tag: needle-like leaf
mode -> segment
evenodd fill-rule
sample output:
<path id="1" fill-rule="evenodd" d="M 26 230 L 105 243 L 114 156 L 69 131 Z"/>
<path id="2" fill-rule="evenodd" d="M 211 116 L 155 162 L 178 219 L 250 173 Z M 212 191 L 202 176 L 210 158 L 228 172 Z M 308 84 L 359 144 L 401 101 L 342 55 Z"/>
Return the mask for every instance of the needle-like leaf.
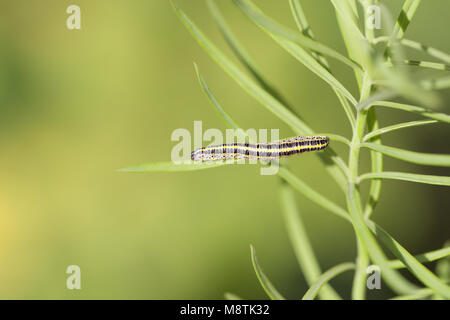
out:
<path id="1" fill-rule="evenodd" d="M 319 292 L 322 287 L 329 281 L 343 272 L 355 269 L 355 264 L 353 263 L 343 263 L 331 268 L 321 275 L 317 282 L 312 286 L 310 287 L 303 297 L 302 300 L 313 300 Z"/>
<path id="2" fill-rule="evenodd" d="M 272 283 L 267 277 L 262 270 L 259 264 L 257 259 L 255 250 L 253 246 L 251 244 L 251 257 L 254 269 L 258 279 L 264 290 L 269 297 L 273 300 L 285 300 L 285 299 L 278 291 L 273 285 Z"/>
<path id="3" fill-rule="evenodd" d="M 362 143 L 361 146 L 369 148 L 375 151 L 380 152 L 391 157 L 402 160 L 408 162 L 424 165 L 437 166 L 441 166 L 450 167 L 450 155 L 422 153 L 405 150 L 398 148 L 372 143 Z"/>
<path id="4" fill-rule="evenodd" d="M 444 176 L 425 175 L 419 174 L 399 172 L 378 172 L 376 173 L 367 173 L 360 176 L 359 179 L 361 181 L 369 179 L 389 179 L 398 180 L 436 185 L 450 186 L 450 177 Z"/>

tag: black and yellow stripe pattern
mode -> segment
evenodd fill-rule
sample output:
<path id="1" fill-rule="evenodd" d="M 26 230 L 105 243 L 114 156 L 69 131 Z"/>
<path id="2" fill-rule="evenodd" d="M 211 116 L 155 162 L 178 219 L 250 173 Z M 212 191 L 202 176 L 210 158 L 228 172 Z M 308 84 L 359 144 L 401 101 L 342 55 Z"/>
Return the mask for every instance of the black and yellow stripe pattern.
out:
<path id="1" fill-rule="evenodd" d="M 327 147 L 329 143 L 329 138 L 324 136 L 305 136 L 307 137 L 298 136 L 298 137 L 267 143 L 256 144 L 240 143 L 216 145 L 200 148 L 192 152 L 191 159 L 195 161 L 210 161 L 230 159 L 256 159 L 267 160 L 280 158 L 309 151 L 321 150 Z"/>

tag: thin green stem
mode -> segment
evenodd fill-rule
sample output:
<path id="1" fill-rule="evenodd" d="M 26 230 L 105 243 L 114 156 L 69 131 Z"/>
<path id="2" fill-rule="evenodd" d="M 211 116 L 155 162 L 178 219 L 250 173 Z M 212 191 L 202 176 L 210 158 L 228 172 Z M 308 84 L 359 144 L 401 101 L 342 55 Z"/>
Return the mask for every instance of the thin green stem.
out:
<path id="1" fill-rule="evenodd" d="M 417 289 L 414 293 L 407 295 L 397 296 L 390 299 L 391 300 L 417 300 L 424 299 L 430 296 L 434 293 L 432 289 L 427 288 Z"/>
<path id="2" fill-rule="evenodd" d="M 427 125 L 428 124 L 432 124 L 437 122 L 437 120 L 422 120 L 418 121 L 411 121 L 403 123 L 399 123 L 391 126 L 389 126 L 379 129 L 374 130 L 365 135 L 363 141 L 366 142 L 370 140 L 375 137 L 377 137 L 383 134 L 397 130 L 411 127 Z M 373 110 L 375 109 L 371 109 L 369 110 Z"/>
<path id="3" fill-rule="evenodd" d="M 400 294 L 410 294 L 416 287 L 410 283 L 388 265 L 388 261 L 385 255 L 367 226 L 361 205 L 358 182 L 358 168 L 359 154 L 367 117 L 367 110 L 361 110 L 357 112 L 356 124 L 351 145 L 349 159 L 349 181 L 347 193 L 347 203 L 355 231 L 361 243 L 366 249 L 372 261 L 379 266 L 383 273 L 383 277 L 386 282 L 392 289 Z M 358 280 L 357 285 L 363 281 Z M 360 290 L 353 290 L 359 293 Z"/>
<path id="4" fill-rule="evenodd" d="M 355 268 L 355 265 L 352 263 L 342 263 L 328 270 L 320 276 L 318 280 L 315 284 L 311 286 L 302 298 L 302 300 L 313 300 L 315 297 L 321 290 L 324 285 L 333 278 L 342 273 L 351 270 Z"/>
<path id="5" fill-rule="evenodd" d="M 450 247 L 447 247 L 436 250 L 417 255 L 414 258 L 419 262 L 423 263 L 430 262 L 450 257 Z M 401 261 L 397 259 L 389 261 L 391 268 L 397 269 L 406 268 L 406 265 Z"/>
<path id="6" fill-rule="evenodd" d="M 375 180 L 375 179 L 371 181 L 369 193 L 369 197 L 364 210 L 364 215 L 367 219 L 371 216 L 379 199 L 381 192 L 381 188 L 382 184 L 381 180 Z M 381 172 L 383 169 L 383 154 L 375 151 L 370 151 L 371 163 L 371 172 Z M 368 117 L 367 121 L 369 134 L 372 132 L 376 131 L 379 127 L 378 121 L 376 116 L 376 112 L 374 108 L 370 108 L 368 112 Z M 377 145 L 381 145 L 381 137 L 376 135 L 371 141 Z"/>
<path id="7" fill-rule="evenodd" d="M 365 299 L 366 290 L 366 270 L 369 264 L 369 256 L 362 240 L 357 237 L 357 247 L 356 270 L 353 281 L 352 294 L 352 298 L 356 300 L 361 300 Z M 364 132 L 364 127 L 366 120 L 366 115 L 358 112 L 352 140 L 350 146 L 349 169 L 348 177 L 349 179 L 349 184 L 355 184 L 358 178 L 358 167 L 361 138 L 360 132 Z M 363 101 L 369 97 L 371 85 L 367 73 L 366 73 L 363 78 L 362 88 L 360 101 Z"/>
<path id="8" fill-rule="evenodd" d="M 369 260 L 368 254 L 366 249 L 362 243 L 360 239 L 357 238 L 357 251 L 356 266 L 356 270 L 354 276 L 352 290 L 352 298 L 355 300 L 361 300 L 365 299 L 366 293 L 366 271 L 370 261 Z"/>
<path id="9" fill-rule="evenodd" d="M 413 40 L 403 38 L 403 39 L 400 40 L 400 44 L 423 52 L 429 54 L 429 55 L 447 63 L 450 63 L 450 55 L 442 51 L 437 49 L 421 43 Z M 386 36 L 383 36 L 376 38 L 373 40 L 373 44 L 377 44 L 381 42 L 388 42 L 391 38 Z"/>

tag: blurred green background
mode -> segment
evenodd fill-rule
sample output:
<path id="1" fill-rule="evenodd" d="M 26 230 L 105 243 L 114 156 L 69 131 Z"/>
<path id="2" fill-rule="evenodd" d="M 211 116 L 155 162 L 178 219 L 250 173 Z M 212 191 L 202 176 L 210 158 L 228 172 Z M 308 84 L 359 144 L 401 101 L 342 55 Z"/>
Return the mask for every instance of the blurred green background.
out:
<path id="1" fill-rule="evenodd" d="M 195 77 L 193 61 L 197 63 L 210 87 L 233 118 L 244 128 L 280 128 L 281 138 L 294 135 L 288 128 L 238 87 L 201 49 L 178 20 L 167 1 L 108 1 L 104 0 L 50 1 L 0 0 L 0 298 L 31 298 L 220 299 L 227 290 L 246 298 L 265 298 L 251 267 L 249 244 L 255 245 L 261 265 L 280 291 L 289 298 L 300 297 L 307 288 L 291 248 L 280 211 L 277 176 L 260 176 L 258 166 L 233 166 L 187 173 L 127 174 L 116 170 L 145 162 L 170 160 L 171 134 L 177 128 L 193 129 L 193 120 L 203 120 L 203 128 L 226 128 L 205 98 Z M 270 79 L 315 130 L 349 136 L 350 130 L 346 118 L 332 89 L 292 58 L 246 19 L 230 1 L 220 1 L 220 6 L 229 23 Z M 392 181 L 383 183 L 382 198 L 373 218 L 414 254 L 440 248 L 450 235 L 449 194 L 445 188 Z M 355 258 L 355 234 L 350 226 L 299 195 L 298 203 L 322 269 Z M 448 33 L 450 21 L 439 17 L 450 10 L 449 1 L 423 1 L 406 37 L 449 51 Z M 450 153 L 448 126 L 438 125 L 408 130 L 384 136 L 385 144 L 423 152 Z M 331 3 L 324 0 L 302 0 L 317 38 L 341 52 L 345 52 Z M 345 205 L 340 193 L 313 153 L 290 159 L 290 165 L 297 175 L 341 205 Z M 176 0 L 182 9 L 231 57 L 231 53 L 219 33 L 204 1 Z M 260 6 L 278 20 L 295 27 L 287 1 L 258 0 Z M 448 170 L 417 166 L 386 158 L 385 169 L 434 174 L 449 174 Z M 82 274 L 82 290 L 66 290 L 66 267 L 71 264 L 80 265 Z M 81 7 L 82 30 L 68 30 L 66 7 L 75 3 Z M 356 94 L 352 71 L 333 60 L 332 67 L 339 79 Z M 409 120 L 412 116 L 399 112 L 380 110 L 381 125 Z M 353 274 L 346 273 L 331 283 L 348 299 Z M 384 287 L 379 293 L 370 292 L 369 297 L 386 297 L 391 293 Z M 390 1 L 389 6 L 397 17 L 401 1 Z M 440 92 L 447 109 L 450 96 L 447 92 Z M 336 143 L 335 148 L 346 158 L 346 148 Z M 411 52 L 410 58 L 421 56 Z"/>

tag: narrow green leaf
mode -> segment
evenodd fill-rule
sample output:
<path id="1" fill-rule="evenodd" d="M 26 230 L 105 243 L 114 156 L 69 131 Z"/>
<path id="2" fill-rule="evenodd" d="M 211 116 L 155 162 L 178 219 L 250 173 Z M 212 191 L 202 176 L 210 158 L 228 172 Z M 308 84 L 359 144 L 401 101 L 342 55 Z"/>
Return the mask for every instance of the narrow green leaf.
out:
<path id="1" fill-rule="evenodd" d="M 400 40 L 400 44 L 410 48 L 412 48 L 423 52 L 448 64 L 450 64 L 450 55 L 442 51 L 437 49 L 413 40 L 403 38 L 403 39 Z M 375 44 L 382 42 L 386 42 L 390 40 L 390 38 L 385 36 L 381 36 L 383 37 L 379 37 L 374 40 L 374 44 Z"/>
<path id="2" fill-rule="evenodd" d="M 432 295 L 434 291 L 432 289 L 428 288 L 423 288 L 415 291 L 411 294 L 407 295 L 397 296 L 390 299 L 391 300 L 417 300 L 424 299 Z"/>
<path id="3" fill-rule="evenodd" d="M 361 146 L 369 148 L 375 151 L 380 152 L 391 157 L 402 160 L 408 162 L 424 165 L 437 166 L 441 166 L 450 167 L 450 155 L 422 153 L 410 151 L 384 145 L 371 143 L 361 143 Z"/>
<path id="4" fill-rule="evenodd" d="M 253 59 L 245 48 L 239 41 L 229 27 L 214 0 L 207 0 L 208 7 L 224 38 L 237 57 L 241 61 L 260 83 L 265 83 L 262 73 L 259 68 L 256 64 Z"/>
<path id="5" fill-rule="evenodd" d="M 207 3 L 214 19 L 218 26 L 224 38 L 236 56 L 263 88 L 265 90 L 278 100 L 290 110 L 295 113 L 294 109 L 279 92 L 278 90 L 265 79 L 259 67 L 244 47 L 233 33 L 224 18 L 217 5 L 215 0 L 207 0 Z"/>
<path id="6" fill-rule="evenodd" d="M 236 131 L 240 130 L 240 133 L 245 140 L 251 143 L 255 143 L 247 134 L 228 114 L 224 109 L 207 85 L 196 64 L 194 64 L 199 81 L 203 91 L 210 103 L 218 113 L 220 117 L 226 124 L 228 126 Z"/>
<path id="7" fill-rule="evenodd" d="M 225 122 L 229 127 L 236 130 L 240 128 L 239 127 L 235 121 L 229 116 L 210 90 L 205 81 L 198 68 L 196 64 L 194 63 L 195 70 L 199 81 L 204 93 L 205 93 L 209 100 L 211 104 L 218 113 L 219 115 Z"/>
<path id="8" fill-rule="evenodd" d="M 214 162 L 196 163 L 192 161 L 187 163 L 176 164 L 173 162 L 159 162 L 142 164 L 134 167 L 126 168 L 119 170 L 121 172 L 144 173 L 145 172 L 172 172 L 193 171 L 197 170 L 213 168 L 221 166 L 227 164 L 224 162 Z"/>
<path id="9" fill-rule="evenodd" d="M 308 22 L 299 1 L 297 0 L 289 0 L 290 5 L 294 18 L 301 33 L 305 36 L 313 40 L 315 40 L 313 31 Z M 342 93 L 333 87 L 332 88 L 339 100 L 350 123 L 351 127 L 354 127 L 355 123 L 355 117 L 352 109 L 348 101 Z M 332 74 L 329 64 L 326 58 L 320 52 L 312 51 L 311 53 L 315 60 L 321 64 L 328 71 Z"/>
<path id="10" fill-rule="evenodd" d="M 368 223 L 375 234 L 390 250 L 398 259 L 402 261 L 411 272 L 426 286 L 432 289 L 437 293 L 449 299 L 450 299 L 450 287 L 443 282 L 435 275 L 418 261 L 403 247 L 384 230 L 379 226 L 369 221 Z"/>
<path id="11" fill-rule="evenodd" d="M 355 231 L 358 237 L 366 249 L 372 261 L 379 266 L 382 272 L 384 281 L 395 291 L 400 294 L 409 294 L 417 289 L 415 285 L 411 283 L 398 272 L 389 266 L 387 258 L 369 229 L 370 224 L 367 225 L 368 221 L 364 218 L 361 206 L 361 202 L 358 190 L 353 183 L 349 183 L 347 195 L 347 204 L 352 220 Z"/>
<path id="12" fill-rule="evenodd" d="M 359 234 L 363 236 L 364 243 L 370 255 L 383 271 L 386 281 L 399 292 L 409 293 L 415 290 L 415 286 L 406 281 L 398 274 L 393 271 L 390 264 L 375 241 L 370 234 L 368 234 L 361 219 L 358 218 L 358 224 L 355 225 Z M 280 168 L 280 175 L 295 188 L 303 194 L 318 204 L 332 212 L 348 220 L 348 217 L 344 210 L 332 203 L 327 199 L 318 194 L 294 176 L 285 168 Z M 407 251 L 396 242 L 392 237 L 381 231 L 382 229 L 373 222 L 368 221 L 368 226 L 376 235 L 382 239 L 390 250 L 400 258 L 399 252 L 407 256 Z M 418 277 L 427 284 L 430 283 L 436 287 L 436 282 L 434 278 L 422 268 L 415 258 L 410 255 L 407 258 L 407 265 L 410 270 L 418 274 Z M 350 192 L 349 204 L 354 202 Z M 354 211 L 357 205 L 353 205 L 353 209 Z"/>
<path id="13" fill-rule="evenodd" d="M 450 65 L 443 63 L 432 62 L 423 60 L 417 60 L 407 59 L 409 60 L 405 60 L 401 63 L 396 62 L 392 64 L 392 63 L 389 65 L 400 65 L 404 64 L 405 65 L 414 66 L 444 71 L 450 71 Z"/>
<path id="14" fill-rule="evenodd" d="M 372 68 L 372 63 L 370 57 L 371 47 L 360 30 L 358 13 L 354 1 L 342 1 L 330 0 L 335 9 L 339 28 L 350 58 L 362 66 L 362 69 L 354 69 L 355 76 L 359 89 L 361 89 L 363 74 L 362 70 L 367 72 L 371 72 Z"/>
<path id="15" fill-rule="evenodd" d="M 359 103 L 355 108 L 359 111 L 364 109 L 368 109 L 377 101 L 382 100 L 386 100 L 394 98 L 399 95 L 397 93 L 391 90 L 387 89 L 386 89 L 382 91 L 379 91 L 368 97 Z"/>
<path id="16" fill-rule="evenodd" d="M 207 97 L 213 106 L 218 112 L 220 116 L 225 122 L 227 125 L 236 130 L 240 129 L 243 134 L 247 139 L 247 135 L 225 111 L 213 94 L 209 89 L 206 83 L 200 73 L 197 67 L 196 68 L 197 74 L 200 81 L 201 86 Z M 349 140 L 344 137 L 338 135 L 332 134 L 319 134 L 327 136 L 332 140 L 338 141 L 344 143 L 348 145 L 350 144 Z M 348 170 L 345 164 L 340 157 L 336 157 L 334 160 L 344 173 Z M 327 157 L 322 155 L 321 157 L 325 162 Z M 334 156 L 333 151 L 329 155 Z"/>
<path id="17" fill-rule="evenodd" d="M 230 126 L 236 130 L 241 129 L 244 135 L 245 135 L 245 131 L 238 127 L 231 117 L 227 115 L 227 114 L 209 89 L 205 81 L 204 80 L 200 82 L 205 92 L 207 96 L 207 97 L 211 103 L 219 112 L 219 114 L 224 121 Z M 331 134 L 330 139 L 339 141 L 349 144 L 349 142 L 346 138 L 336 135 L 332 135 Z M 343 162 L 343 160 L 341 164 L 341 158 L 334 159 L 344 172 L 348 170 Z M 200 74 L 197 68 L 197 72 L 199 76 L 199 78 L 203 79 Z"/>
<path id="18" fill-rule="evenodd" d="M 346 138 L 342 136 L 336 134 L 330 133 L 317 133 L 317 135 L 323 136 L 327 136 L 332 141 L 337 141 L 345 144 L 348 146 L 350 146 L 351 142 Z"/>
<path id="19" fill-rule="evenodd" d="M 363 236 L 364 244 L 373 260 L 379 265 L 382 270 L 386 280 L 396 291 L 404 293 L 410 293 L 415 290 L 414 286 L 400 276 L 401 275 L 394 272 L 390 262 L 386 258 L 374 239 L 367 232 L 362 221 L 358 219 L 359 223 L 355 225 L 359 234 Z M 368 220 L 368 226 L 386 245 L 396 256 L 402 260 L 411 271 L 415 274 L 426 284 L 430 284 L 440 292 L 443 292 L 442 288 L 436 281 L 435 277 L 431 274 L 423 269 L 424 267 L 397 242 L 380 228 L 379 226 Z M 321 198 L 321 194 L 317 194 L 301 182 L 294 178 L 288 175 L 283 175 L 283 172 L 279 174 L 283 177 L 287 177 L 286 181 L 295 187 L 299 191 L 323 207 L 347 220 L 348 216 L 341 213 L 337 206 L 331 203 L 325 198 Z M 351 194 L 348 203 L 353 203 Z M 406 256 L 406 260 L 402 259 L 403 256 Z M 288 170 L 283 168 L 283 170 L 288 172 Z"/>
<path id="20" fill-rule="evenodd" d="M 443 281 L 448 284 L 450 283 L 450 257 L 448 254 L 446 257 L 437 262 L 435 269 L 436 271 L 437 276 Z M 434 294 L 432 298 L 435 300 L 442 300 L 445 298 L 444 297 L 438 294 Z M 448 240 L 444 245 L 445 250 L 450 248 L 450 240 Z"/>
<path id="21" fill-rule="evenodd" d="M 450 115 L 443 113 L 434 112 L 434 111 L 426 108 L 410 105 L 393 102 L 385 101 L 377 101 L 372 104 L 374 106 L 378 106 L 391 108 L 410 112 L 421 115 L 425 117 L 429 118 L 448 123 L 450 123 Z"/>
<path id="22" fill-rule="evenodd" d="M 323 44 L 313 40 L 303 35 L 297 33 L 281 25 L 275 21 L 263 15 L 261 11 L 249 0 L 234 0 L 234 1 L 250 19 L 272 34 L 300 44 L 302 46 L 325 55 L 336 59 L 355 69 L 360 69 L 359 65 L 334 50 Z"/>
<path id="23" fill-rule="evenodd" d="M 294 131 L 300 134 L 312 134 L 313 131 L 300 119 L 297 117 L 280 102 L 257 84 L 226 57 L 224 53 L 213 44 L 197 27 L 186 15 L 180 8 L 171 1 L 173 7 L 178 17 L 188 30 L 203 48 L 224 71 L 234 80 L 248 93 L 274 114 L 289 125 Z"/>
<path id="24" fill-rule="evenodd" d="M 432 259 L 443 259 L 437 263 L 436 268 L 436 272 L 440 279 L 441 279 L 447 283 L 450 282 L 450 241 L 447 241 L 444 245 L 444 247 L 441 252 L 438 253 L 439 250 L 425 254 L 428 261 L 432 261 Z"/>
<path id="25" fill-rule="evenodd" d="M 321 272 L 313 252 L 299 215 L 296 210 L 295 201 L 289 187 L 287 185 L 282 187 L 282 202 L 284 209 L 288 229 L 295 252 L 307 280 L 310 285 L 320 276 Z M 235 122 L 226 113 L 220 105 L 208 87 L 196 66 L 197 75 L 204 90 L 213 106 L 218 110 L 221 117 L 229 124 Z M 327 284 L 320 292 L 324 299 L 341 299 L 339 295 Z M 345 141 L 349 143 L 347 139 L 339 136 L 337 139 Z M 240 129 L 235 125 L 229 125 L 235 129 Z"/>
<path id="26" fill-rule="evenodd" d="M 358 233 L 362 237 L 364 244 L 373 260 L 382 269 L 385 279 L 391 287 L 399 293 L 408 294 L 416 290 L 416 287 L 394 271 L 391 265 L 395 263 L 388 261 L 375 240 L 372 235 L 368 232 L 368 227 L 378 237 L 380 237 L 387 247 L 415 274 L 426 284 L 430 284 L 440 292 L 443 292 L 442 288 L 433 275 L 423 269 L 424 267 L 411 255 L 394 239 L 385 232 L 378 225 L 368 219 L 366 227 L 363 219 L 358 217 L 357 221 L 354 225 Z M 300 192 L 318 204 L 348 221 L 350 221 L 346 212 L 342 209 L 311 189 L 297 178 L 290 174 L 289 170 L 280 167 L 280 175 L 289 183 Z M 359 210 L 356 204 L 357 200 L 353 200 L 354 195 L 351 187 L 349 190 L 349 205 L 351 210 Z M 433 255 L 428 255 L 427 258 L 438 255 L 433 253 Z"/>
<path id="27" fill-rule="evenodd" d="M 260 266 L 259 265 L 256 255 L 254 247 L 251 244 L 251 257 L 253 266 L 258 279 L 264 290 L 269 297 L 273 300 L 285 300 L 285 299 L 276 289 L 272 284 L 271 282 L 263 272 Z"/>
<path id="28" fill-rule="evenodd" d="M 306 18 L 306 16 L 300 3 L 298 0 L 289 0 L 290 7 L 293 14 L 294 19 L 297 25 L 297 26 L 303 35 L 309 38 L 314 39 L 314 36 L 311 28 Z M 312 51 L 315 53 L 317 59 L 321 59 L 322 55 L 322 54 L 315 52 L 317 51 Z"/>
<path id="29" fill-rule="evenodd" d="M 346 88 L 324 67 L 305 50 L 295 43 L 289 40 L 284 39 L 272 31 L 275 27 L 267 27 L 275 23 L 261 12 L 251 1 L 245 0 L 234 0 L 242 10 L 255 24 L 272 37 L 275 41 L 295 58 L 313 72 L 345 96 L 349 101 L 355 105 L 357 104 L 356 100 Z M 306 39 L 310 40 L 312 39 L 306 38 Z"/>
<path id="30" fill-rule="evenodd" d="M 312 135 L 313 131 L 302 120 L 297 117 L 279 101 L 262 88 L 232 63 L 197 27 L 186 15 L 182 10 L 171 1 L 172 6 L 175 12 L 181 21 L 197 41 L 219 66 L 248 93 L 275 115 L 286 123 L 299 135 Z M 318 154 L 325 165 L 327 170 L 337 183 L 341 189 L 345 188 L 345 174 L 339 164 L 343 160 L 329 147 L 323 152 Z"/>
<path id="31" fill-rule="evenodd" d="M 237 39 L 226 22 L 214 0 L 207 0 L 211 12 L 222 34 L 232 50 L 238 58 L 260 84 L 263 88 L 288 108 L 295 113 L 294 108 L 288 104 L 286 100 L 263 76 L 262 73 L 257 65 L 253 60 L 250 55 L 241 43 Z M 342 104 L 351 124 L 354 125 L 354 116 L 348 102 L 342 94 L 334 88 L 333 88 Z M 319 53 L 313 53 L 317 56 L 320 55 L 322 60 L 326 62 L 325 58 Z M 312 32 L 310 32 L 310 38 L 312 38 Z"/>
<path id="32" fill-rule="evenodd" d="M 372 131 L 365 135 L 363 139 L 364 142 L 370 140 L 375 137 L 379 136 L 383 134 L 395 131 L 401 129 L 425 125 L 435 123 L 438 121 L 436 120 L 421 120 L 419 121 L 411 121 L 397 124 L 390 126 L 389 126 Z"/>
<path id="33" fill-rule="evenodd" d="M 285 167 L 280 167 L 278 173 L 280 176 L 282 178 L 309 199 L 320 206 L 326 209 L 340 217 L 346 219 L 344 220 L 351 221 L 346 211 L 322 195 L 311 188 L 297 177 L 293 174 Z"/>
<path id="34" fill-rule="evenodd" d="M 335 277 L 344 272 L 347 271 L 355 269 L 355 264 L 353 263 L 343 263 L 331 268 L 321 275 L 320 277 L 315 284 L 310 287 L 303 297 L 302 300 L 313 300 L 319 292 L 322 287 L 328 282 Z"/>
<path id="35" fill-rule="evenodd" d="M 434 261 L 442 259 L 450 256 L 450 247 L 445 247 L 447 248 L 444 248 L 417 255 L 414 258 L 418 261 L 422 263 L 425 263 Z M 390 260 L 389 264 L 391 268 L 398 269 L 405 268 L 406 266 L 402 261 L 398 260 Z"/>
<path id="36" fill-rule="evenodd" d="M 358 14 L 357 10 L 352 10 L 351 2 L 346 0 L 344 1 L 334 0 L 330 0 L 334 7 L 337 15 L 340 21 L 341 31 L 345 30 L 346 31 L 350 31 L 351 34 L 355 36 L 355 41 L 361 41 L 360 44 L 366 40 L 361 30 L 358 19 Z"/>
<path id="37" fill-rule="evenodd" d="M 288 229 L 295 252 L 307 280 L 310 285 L 320 276 L 321 272 L 317 261 L 315 257 L 305 230 L 298 212 L 297 212 L 294 198 L 289 187 L 286 184 L 282 189 L 281 193 L 283 206 Z M 205 93 L 212 104 L 219 112 L 219 114 L 229 125 L 235 129 L 240 129 L 235 125 L 230 124 L 235 123 L 226 113 L 220 105 L 204 81 L 197 67 L 196 68 L 197 74 Z M 324 299 L 341 299 L 337 293 L 328 285 L 320 291 Z M 341 137 L 344 142 L 346 139 Z"/>
<path id="38" fill-rule="evenodd" d="M 385 56 L 390 57 L 392 53 L 391 46 L 395 45 L 397 50 L 399 50 L 398 44 L 400 39 L 403 38 L 406 31 L 419 5 L 422 0 L 406 0 L 403 5 L 400 13 L 397 19 L 392 33 L 389 38 L 387 47 L 385 51 Z M 392 18 L 388 10 L 383 7 L 384 12 L 383 17 L 386 23 L 391 24 L 391 20 Z M 402 60 L 397 59 L 398 62 Z"/>
<path id="39" fill-rule="evenodd" d="M 411 173 L 395 172 L 380 172 L 378 173 L 367 173 L 360 176 L 359 179 L 361 181 L 369 179 L 389 179 L 407 181 L 427 184 L 438 185 L 450 186 L 450 177 L 444 176 L 439 176 L 416 174 Z"/>
<path id="40" fill-rule="evenodd" d="M 291 11 L 298 28 L 303 35 L 308 38 L 312 40 L 316 41 L 314 34 L 310 25 L 306 18 L 306 16 L 300 3 L 298 0 L 289 0 Z M 318 51 L 311 50 L 311 54 L 314 58 L 317 61 L 331 73 L 330 67 L 326 57 Z"/>
<path id="41" fill-rule="evenodd" d="M 388 67 L 388 65 L 379 61 L 377 68 L 377 76 L 373 79 L 385 79 L 378 84 L 380 85 L 386 85 L 401 95 L 411 100 L 420 102 L 421 104 L 428 105 L 438 106 L 440 102 L 439 96 L 429 90 L 424 89 L 416 79 L 417 77 L 412 77 L 408 68 L 396 67 Z M 394 28 L 391 35 L 385 52 L 384 59 L 392 63 L 401 62 L 406 60 L 403 48 L 400 44 L 398 34 Z M 392 17 L 389 10 L 382 4 L 379 5 L 382 10 L 381 15 L 387 28 L 383 28 L 383 30 L 389 30 L 389 26 L 392 25 Z"/>
<path id="42" fill-rule="evenodd" d="M 370 185 L 368 200 L 364 209 L 364 217 L 368 219 L 372 214 L 379 200 L 381 192 L 382 182 L 381 180 L 371 180 Z M 371 172 L 383 172 L 383 154 L 376 152 L 372 151 L 370 152 L 371 162 Z M 379 127 L 379 125 L 376 114 L 376 109 L 372 108 L 368 110 L 367 124 L 369 133 L 377 131 Z M 376 136 L 369 141 L 377 144 L 381 144 L 381 136 Z"/>
<path id="43" fill-rule="evenodd" d="M 402 8 L 399 16 L 395 25 L 394 30 L 393 37 L 398 38 L 403 38 L 404 35 L 408 27 L 414 16 L 417 9 L 420 4 L 421 0 L 406 0 Z"/>
<path id="44" fill-rule="evenodd" d="M 407 39 L 403 39 L 399 42 L 403 45 L 428 53 L 429 55 L 445 62 L 450 65 L 450 55 L 444 52 L 429 46 L 419 43 L 419 42 Z"/>
<path id="45" fill-rule="evenodd" d="M 301 217 L 301 213 L 298 209 L 293 192 L 292 187 L 284 182 L 280 187 L 280 191 L 282 210 L 288 233 L 289 238 L 300 266 L 302 270 L 308 285 L 312 286 L 316 280 L 321 276 L 321 270 L 319 264 L 315 255 Z M 328 300 L 334 300 L 341 299 L 339 295 L 328 285 L 323 288 L 321 292 L 321 298 Z"/>

